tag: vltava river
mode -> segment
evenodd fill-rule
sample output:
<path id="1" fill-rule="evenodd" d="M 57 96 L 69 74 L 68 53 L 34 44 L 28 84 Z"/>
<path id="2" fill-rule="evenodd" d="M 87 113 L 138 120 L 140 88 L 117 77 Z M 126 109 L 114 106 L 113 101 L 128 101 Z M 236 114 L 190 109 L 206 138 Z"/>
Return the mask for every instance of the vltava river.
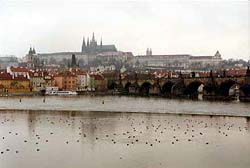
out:
<path id="1" fill-rule="evenodd" d="M 125 96 L 121 97 L 117 96 L 97 96 L 93 97 L 89 96 L 75 97 L 45 97 L 45 103 L 43 97 L 14 97 L 0 97 L 0 109 L 20 109 L 43 110 L 57 110 L 96 111 L 119 112 L 139 112 L 162 113 L 168 113 L 197 114 L 210 114 L 227 115 L 246 116 L 250 116 L 250 103 L 242 103 L 234 101 L 228 102 L 215 102 L 203 101 L 181 100 L 174 99 L 156 98 L 127 97 Z"/>
<path id="2" fill-rule="evenodd" d="M 43 103 L 43 97 L 22 98 L 8 98 L 0 98 L 0 168 L 7 168 L 77 168 L 85 167 L 90 168 L 163 168 L 169 167 L 178 168 L 250 168 L 250 118 L 242 116 L 250 116 L 250 105 L 237 102 L 207 102 L 183 100 L 174 100 L 155 98 L 109 97 L 77 97 L 73 98 L 53 97 L 47 97 Z M 213 116 L 211 114 L 233 115 L 238 117 L 220 116 Z M 12 109 L 25 109 L 28 111 L 16 111 Z M 203 115 L 187 115 L 189 114 L 210 114 L 207 116 Z M 184 113 L 182 115 L 171 113 Z"/>

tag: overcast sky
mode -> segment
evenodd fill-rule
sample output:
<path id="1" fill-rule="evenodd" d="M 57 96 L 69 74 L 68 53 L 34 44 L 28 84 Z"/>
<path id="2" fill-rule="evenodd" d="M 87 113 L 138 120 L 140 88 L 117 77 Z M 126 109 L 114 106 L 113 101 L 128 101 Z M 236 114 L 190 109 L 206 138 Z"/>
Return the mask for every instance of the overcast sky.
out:
<path id="1" fill-rule="evenodd" d="M 101 1 L 79 1 L 75 0 L 59 1 L 46 0 L 26 1 L 22 0 L 14 1 L 0 0 L 0 55 L 11 54 L 21 57 L 27 53 L 30 45 L 35 46 L 37 52 L 80 51 L 83 36 L 92 36 L 92 32 L 95 32 L 97 40 L 103 39 L 103 44 L 115 44 L 119 51 L 132 51 L 135 55 L 144 54 L 148 47 L 152 48 L 153 54 L 180 54 L 203 55 L 214 55 L 217 49 L 221 52 L 223 58 L 235 58 L 250 59 L 250 1 L 193 1 L 189 0 L 183 1 L 160 1 L 156 0 L 148 1 L 135 1 L 115 0 L 109 1 L 105 0 Z"/>

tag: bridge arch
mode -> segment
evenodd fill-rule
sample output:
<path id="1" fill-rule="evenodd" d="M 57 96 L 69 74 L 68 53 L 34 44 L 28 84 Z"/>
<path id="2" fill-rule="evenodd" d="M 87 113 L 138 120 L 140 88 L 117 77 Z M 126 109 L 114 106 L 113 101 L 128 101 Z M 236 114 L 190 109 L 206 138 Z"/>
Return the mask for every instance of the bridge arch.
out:
<path id="1" fill-rule="evenodd" d="M 139 89 L 139 94 L 142 96 L 148 96 L 149 94 L 150 89 L 152 88 L 152 84 L 149 82 L 144 82 Z"/>
<path id="2" fill-rule="evenodd" d="M 236 84 L 236 82 L 230 79 L 228 80 L 227 80 L 221 83 L 219 88 L 219 92 L 221 96 L 229 96 L 229 91 L 232 86 Z"/>
<path id="3" fill-rule="evenodd" d="M 170 96 L 171 95 L 172 87 L 173 87 L 175 83 L 170 81 L 169 81 L 165 83 L 164 84 L 161 89 L 161 94 L 165 96 Z"/>
<path id="4" fill-rule="evenodd" d="M 118 86 L 116 82 L 114 81 L 108 81 L 108 82 L 107 86 L 108 90 L 115 90 Z"/>
<path id="5" fill-rule="evenodd" d="M 139 85 L 135 82 L 136 83 L 127 82 L 125 85 L 124 90 L 126 94 L 138 94 L 139 89 Z"/>
<path id="6" fill-rule="evenodd" d="M 208 95 L 216 95 L 217 93 L 218 87 L 216 83 L 208 82 L 209 83 L 205 83 L 204 86 L 203 90 L 204 90 L 203 94 Z"/>
<path id="7" fill-rule="evenodd" d="M 201 81 L 195 80 L 197 81 L 194 81 L 187 85 L 186 89 L 185 90 L 185 94 L 187 95 L 191 95 L 192 96 L 198 94 L 198 89 L 203 83 Z"/>
<path id="8" fill-rule="evenodd" d="M 185 87 L 184 83 L 180 82 L 181 83 L 177 83 L 173 85 L 171 91 L 171 95 L 176 96 L 178 96 L 183 95 L 186 87 Z"/>
<path id="9" fill-rule="evenodd" d="M 132 84 L 129 82 L 127 82 L 124 87 L 125 94 L 129 94 L 129 88 Z"/>

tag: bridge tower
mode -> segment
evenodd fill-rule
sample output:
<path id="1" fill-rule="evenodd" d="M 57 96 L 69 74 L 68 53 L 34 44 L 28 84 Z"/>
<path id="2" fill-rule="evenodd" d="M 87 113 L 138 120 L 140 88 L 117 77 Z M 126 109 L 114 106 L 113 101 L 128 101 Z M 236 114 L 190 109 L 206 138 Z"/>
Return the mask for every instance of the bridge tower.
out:
<path id="1" fill-rule="evenodd" d="M 245 80 L 246 85 L 247 84 L 250 84 L 250 70 L 249 65 L 246 71 Z"/>

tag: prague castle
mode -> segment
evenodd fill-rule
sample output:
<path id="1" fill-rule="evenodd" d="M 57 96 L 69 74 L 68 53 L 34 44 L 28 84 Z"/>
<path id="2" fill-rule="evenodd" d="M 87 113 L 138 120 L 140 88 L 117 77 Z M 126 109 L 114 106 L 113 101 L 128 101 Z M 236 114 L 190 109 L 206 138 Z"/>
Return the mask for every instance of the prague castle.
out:
<path id="1" fill-rule="evenodd" d="M 96 54 L 104 52 L 116 52 L 117 50 L 115 46 L 116 45 L 104 45 L 102 44 L 102 40 L 101 38 L 100 45 L 98 45 L 96 39 L 95 41 L 95 36 L 93 32 L 92 38 L 91 42 L 88 37 L 86 43 L 84 36 L 83 39 L 81 52 L 83 53 L 90 54 Z"/>
<path id="2" fill-rule="evenodd" d="M 54 62 L 51 60 L 61 61 L 65 59 L 71 59 L 71 56 L 74 54 L 77 58 L 78 59 L 82 59 L 86 65 L 88 62 L 93 60 L 96 56 L 98 54 L 104 53 L 107 52 L 117 52 L 115 45 L 104 45 L 101 38 L 99 46 L 96 40 L 93 32 L 92 38 L 90 41 L 88 37 L 86 41 L 85 42 L 85 38 L 83 38 L 82 46 L 81 47 L 81 51 L 71 52 L 63 52 L 45 53 L 37 53 L 37 56 L 47 64 L 47 63 L 52 62 Z"/>
<path id="3" fill-rule="evenodd" d="M 133 56 L 133 52 L 128 52 L 118 51 L 115 45 L 104 45 L 101 38 L 99 45 L 95 37 L 94 32 L 91 39 L 87 37 L 87 41 L 83 36 L 82 46 L 81 44 L 81 50 L 77 52 L 67 52 L 45 53 L 36 53 L 35 49 L 30 48 L 29 52 L 25 58 L 28 67 L 32 68 L 36 67 L 40 67 L 44 65 L 54 65 L 67 66 L 73 54 L 77 60 L 78 66 L 80 65 L 81 67 L 86 66 L 111 65 L 109 64 L 121 63 L 129 65 L 136 67 L 147 69 L 168 69 L 175 70 L 198 69 L 205 69 L 214 68 L 222 63 L 222 59 L 221 55 L 218 50 L 215 55 L 205 56 L 193 56 L 189 54 L 160 55 L 156 55 L 152 54 L 152 49 L 148 48 L 145 55 L 141 55 Z"/>

